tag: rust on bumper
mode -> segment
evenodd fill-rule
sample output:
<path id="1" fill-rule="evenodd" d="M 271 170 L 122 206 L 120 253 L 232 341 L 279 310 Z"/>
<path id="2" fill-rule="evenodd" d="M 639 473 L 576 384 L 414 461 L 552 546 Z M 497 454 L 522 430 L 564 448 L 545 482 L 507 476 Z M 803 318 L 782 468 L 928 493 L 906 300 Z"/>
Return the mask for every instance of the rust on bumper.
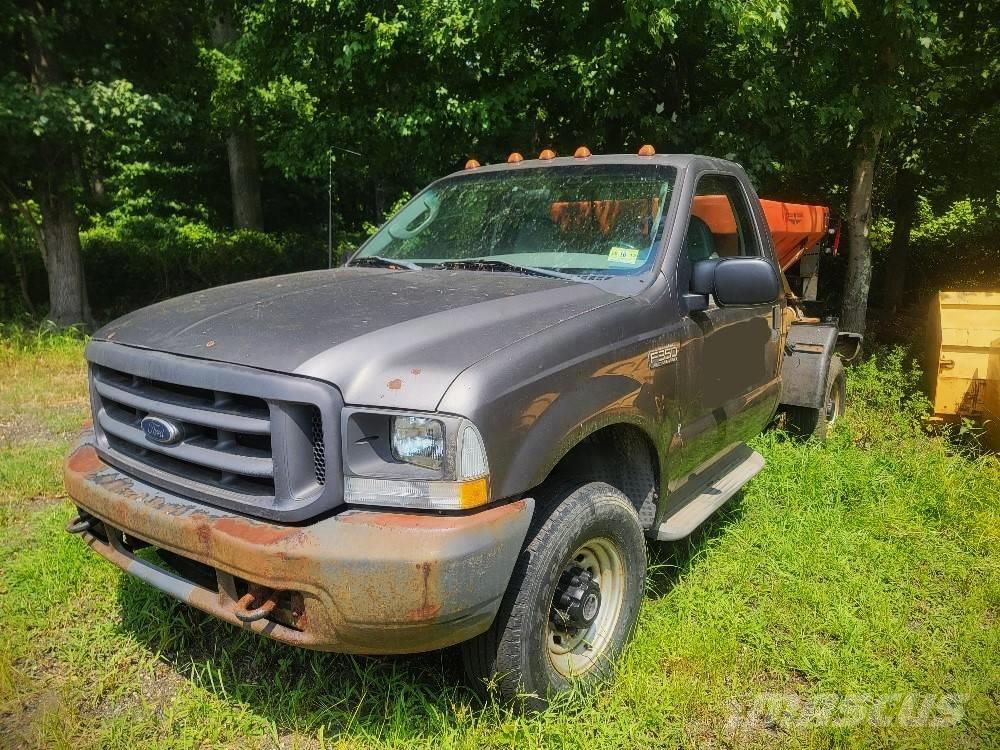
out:
<path id="1" fill-rule="evenodd" d="M 452 645 L 485 631 L 493 620 L 524 539 L 533 508 L 533 499 L 523 499 L 470 514 L 446 516 L 421 513 L 348 509 L 308 525 L 290 526 L 252 519 L 205 505 L 151 486 L 108 465 L 97 454 L 87 433 L 65 462 L 64 476 L 68 493 L 83 511 L 124 534 L 215 569 L 219 584 L 216 590 L 193 582 L 133 555 L 121 542 L 87 530 L 81 534 L 90 547 L 121 568 L 176 597 L 233 624 L 291 644 L 321 650 L 372 654 L 413 653 Z M 239 595 L 234 581 L 301 596 L 301 611 L 294 627 L 267 618 L 243 623 L 236 614 Z"/>

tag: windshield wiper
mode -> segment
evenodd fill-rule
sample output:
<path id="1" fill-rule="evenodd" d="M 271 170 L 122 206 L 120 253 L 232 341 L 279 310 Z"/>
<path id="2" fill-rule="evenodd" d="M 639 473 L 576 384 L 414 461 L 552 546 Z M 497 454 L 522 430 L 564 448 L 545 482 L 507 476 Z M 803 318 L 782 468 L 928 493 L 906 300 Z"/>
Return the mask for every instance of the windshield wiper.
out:
<path id="1" fill-rule="evenodd" d="M 404 268 L 410 270 L 423 270 L 423 268 L 415 263 L 405 260 L 388 258 L 381 256 L 372 255 L 370 256 L 362 256 L 355 258 L 349 262 L 348 266 L 360 266 L 390 268 Z"/>
<path id="2" fill-rule="evenodd" d="M 575 281 L 582 281 L 578 276 L 549 269 L 527 266 L 523 266 L 496 259 L 477 259 L 473 258 L 444 261 L 431 267 L 435 269 L 452 269 L 494 271 L 505 271 L 519 273 L 526 275 L 565 279 Z"/>

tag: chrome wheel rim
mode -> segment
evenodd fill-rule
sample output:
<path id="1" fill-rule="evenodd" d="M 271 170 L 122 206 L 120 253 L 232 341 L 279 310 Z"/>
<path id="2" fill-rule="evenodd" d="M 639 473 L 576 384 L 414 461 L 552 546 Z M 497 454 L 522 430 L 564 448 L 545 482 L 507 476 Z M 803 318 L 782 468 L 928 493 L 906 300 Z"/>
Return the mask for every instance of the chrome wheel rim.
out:
<path id="1" fill-rule="evenodd" d="M 588 672 L 605 657 L 612 643 L 612 637 L 621 615 L 625 598 L 625 578 L 622 557 L 614 543 L 605 538 L 595 538 L 581 545 L 565 562 L 562 572 L 563 576 L 578 571 L 586 571 L 599 588 L 599 603 L 590 624 L 576 628 L 566 620 L 565 611 L 557 606 L 560 595 L 558 588 L 552 604 L 547 624 L 546 643 L 548 657 L 554 669 L 565 677 L 580 677 Z M 590 616 L 593 604 L 584 600 L 581 607 Z"/>
<path id="2" fill-rule="evenodd" d="M 833 425 L 837 420 L 841 414 L 842 406 L 841 391 L 836 381 L 828 396 L 826 407 L 826 418 L 828 425 Z"/>

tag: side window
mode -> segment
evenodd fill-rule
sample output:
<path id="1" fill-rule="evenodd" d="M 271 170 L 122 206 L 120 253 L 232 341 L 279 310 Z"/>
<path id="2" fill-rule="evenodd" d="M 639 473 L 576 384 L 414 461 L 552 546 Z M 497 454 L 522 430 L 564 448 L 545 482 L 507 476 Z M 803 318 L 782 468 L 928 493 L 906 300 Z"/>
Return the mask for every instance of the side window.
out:
<path id="1" fill-rule="evenodd" d="M 761 251 L 745 195 L 738 180 L 730 175 L 708 174 L 699 179 L 691 211 L 686 238 L 688 258 L 693 262 L 719 257 L 746 256 L 760 256 Z"/>

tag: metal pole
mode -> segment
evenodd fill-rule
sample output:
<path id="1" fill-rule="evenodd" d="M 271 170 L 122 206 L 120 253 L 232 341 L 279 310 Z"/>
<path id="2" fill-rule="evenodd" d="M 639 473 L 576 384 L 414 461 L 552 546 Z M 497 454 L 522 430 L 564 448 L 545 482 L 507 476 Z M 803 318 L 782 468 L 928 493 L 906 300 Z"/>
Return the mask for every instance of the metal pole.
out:
<path id="1" fill-rule="evenodd" d="M 328 153 L 328 269 L 332 269 L 333 252 L 332 241 L 333 236 L 332 227 L 332 153 Z"/>
<path id="2" fill-rule="evenodd" d="M 333 149 L 360 157 L 364 156 L 359 152 L 338 146 L 333 146 L 328 149 L 328 269 L 332 269 L 333 253 L 333 233 L 332 224 L 333 220 L 332 203 L 332 173 Z"/>

